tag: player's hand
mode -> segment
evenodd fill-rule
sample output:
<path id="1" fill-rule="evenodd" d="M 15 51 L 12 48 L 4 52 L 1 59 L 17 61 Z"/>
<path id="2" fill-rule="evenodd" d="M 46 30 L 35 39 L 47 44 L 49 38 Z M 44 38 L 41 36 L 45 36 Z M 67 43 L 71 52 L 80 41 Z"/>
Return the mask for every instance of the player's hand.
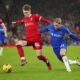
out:
<path id="1" fill-rule="evenodd" d="M 16 22 L 12 22 L 11 28 L 12 27 L 13 28 L 15 26 Z"/>
<path id="2" fill-rule="evenodd" d="M 16 22 L 12 22 L 12 24 L 16 24 Z"/>

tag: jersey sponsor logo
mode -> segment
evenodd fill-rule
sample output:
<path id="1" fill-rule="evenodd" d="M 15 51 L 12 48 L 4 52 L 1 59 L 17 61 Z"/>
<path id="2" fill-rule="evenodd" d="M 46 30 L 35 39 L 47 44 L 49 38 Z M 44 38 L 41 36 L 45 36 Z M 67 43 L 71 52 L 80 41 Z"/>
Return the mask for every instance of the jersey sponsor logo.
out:
<path id="1" fill-rule="evenodd" d="M 30 23 L 25 23 L 25 26 L 31 26 L 35 24 L 32 22 L 28 22 Z"/>
<path id="2" fill-rule="evenodd" d="M 62 35 L 50 33 L 52 34 L 50 35 L 58 38 L 61 38 L 62 36 Z"/>

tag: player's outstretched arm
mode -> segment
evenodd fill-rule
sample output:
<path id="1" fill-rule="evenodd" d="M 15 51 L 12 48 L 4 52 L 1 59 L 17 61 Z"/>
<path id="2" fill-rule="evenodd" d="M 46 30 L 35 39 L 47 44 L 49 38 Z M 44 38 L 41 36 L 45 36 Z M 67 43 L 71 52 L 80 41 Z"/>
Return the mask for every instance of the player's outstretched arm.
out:
<path id="1" fill-rule="evenodd" d="M 65 29 L 66 31 L 69 35 L 69 37 L 75 40 L 80 41 L 80 37 L 79 37 L 72 33 L 70 31 L 68 28 Z"/>
<path id="2" fill-rule="evenodd" d="M 35 18 L 39 21 L 41 21 L 45 23 L 50 24 L 53 22 L 49 20 L 38 14 L 35 14 Z"/>
<path id="3" fill-rule="evenodd" d="M 80 37 L 76 36 L 75 34 L 68 35 L 71 36 L 69 37 L 75 40 L 80 41 Z"/>
<path id="4" fill-rule="evenodd" d="M 41 21 L 45 23 L 49 24 L 53 23 L 51 21 L 43 17 L 42 16 Z"/>
<path id="5" fill-rule="evenodd" d="M 18 20 L 20 21 L 15 21 L 11 23 L 13 24 L 19 24 L 23 23 L 23 20 Z"/>
<path id="6" fill-rule="evenodd" d="M 48 32 L 49 31 L 48 28 L 43 28 L 45 29 L 41 29 L 40 32 L 41 33 Z"/>

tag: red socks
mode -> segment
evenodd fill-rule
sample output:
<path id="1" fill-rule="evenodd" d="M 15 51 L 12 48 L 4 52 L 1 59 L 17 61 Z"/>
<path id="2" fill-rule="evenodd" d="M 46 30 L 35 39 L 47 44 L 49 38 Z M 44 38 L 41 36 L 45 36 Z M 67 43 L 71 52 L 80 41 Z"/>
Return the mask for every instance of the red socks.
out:
<path id="1" fill-rule="evenodd" d="M 45 56 L 41 55 L 36 57 L 38 57 L 38 59 L 45 61 L 43 62 L 47 62 L 47 60 L 48 60 Z"/>
<path id="2" fill-rule="evenodd" d="M 20 57 L 24 57 L 24 53 L 23 49 L 21 45 L 19 45 L 15 46 L 17 47 L 18 51 Z M 36 57 L 38 57 L 38 59 L 45 61 L 43 62 L 47 62 L 47 60 L 48 60 L 45 56 L 41 55 Z"/>
<path id="3" fill-rule="evenodd" d="M 16 48 L 17 46 L 18 52 L 20 57 L 24 57 L 24 53 L 23 49 L 21 45 L 17 45 Z"/>

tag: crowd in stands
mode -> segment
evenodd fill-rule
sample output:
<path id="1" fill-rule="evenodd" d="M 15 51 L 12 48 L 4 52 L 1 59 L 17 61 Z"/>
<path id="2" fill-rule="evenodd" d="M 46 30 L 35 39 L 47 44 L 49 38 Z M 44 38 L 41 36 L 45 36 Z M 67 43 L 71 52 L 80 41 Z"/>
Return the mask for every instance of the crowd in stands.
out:
<path id="1" fill-rule="evenodd" d="M 78 34 L 76 35 L 80 36 L 80 8 L 79 10 L 80 6 L 80 0 L 65 0 L 67 1 L 63 0 L 0 0 L 0 17 L 3 19 L 8 30 L 9 38 L 9 43 L 8 43 L 9 45 L 14 43 L 14 38 L 17 38 L 18 36 L 19 39 L 24 38 L 24 34 L 26 34 L 21 32 L 24 32 L 25 28 L 24 30 L 24 25 L 15 25 L 15 26 L 11 24 L 12 21 L 21 19 L 23 17 L 22 10 L 22 6 L 27 3 L 28 5 L 29 3 L 32 7 L 32 13 L 38 13 L 51 20 L 53 20 L 53 18 L 60 17 L 61 17 L 63 21 L 63 25 L 64 23 L 72 32 Z M 49 44 L 50 42 L 50 38 L 49 33 L 44 33 L 47 35 L 42 35 L 44 43 L 42 44 L 47 44 L 45 43 Z M 79 42 L 75 42 L 74 40 L 74 43 L 72 39 L 71 42 L 71 44 L 76 45 L 80 44 Z M 42 25 L 41 23 L 39 27 L 42 28 L 45 24 Z M 67 37 L 68 43 L 69 41 Z"/>

